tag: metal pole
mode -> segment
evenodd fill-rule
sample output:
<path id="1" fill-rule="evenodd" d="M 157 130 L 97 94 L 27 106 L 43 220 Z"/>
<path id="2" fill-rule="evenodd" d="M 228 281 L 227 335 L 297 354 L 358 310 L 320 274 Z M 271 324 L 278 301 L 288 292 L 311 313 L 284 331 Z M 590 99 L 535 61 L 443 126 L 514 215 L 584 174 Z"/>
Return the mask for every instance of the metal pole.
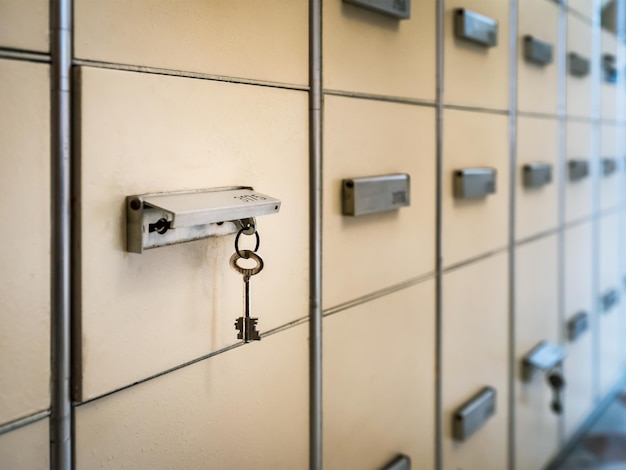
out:
<path id="1" fill-rule="evenodd" d="M 600 167 L 600 105 L 600 62 L 593 59 L 591 69 L 591 78 L 592 82 L 591 95 L 591 116 L 592 120 L 591 139 L 591 158 L 590 173 L 592 184 L 592 291 L 592 305 L 593 319 L 592 324 L 593 346 L 593 364 L 594 406 L 598 405 L 601 401 L 600 370 L 601 364 L 600 350 L 601 336 L 600 328 L 601 324 L 600 315 L 599 297 L 601 288 L 599 276 L 600 272 L 600 244 L 601 240 L 600 226 L 601 220 L 599 216 L 600 208 L 600 180 L 601 176 Z M 596 0 L 593 2 L 592 25 L 592 58 L 601 58 L 600 13 L 600 2 Z"/>
<path id="2" fill-rule="evenodd" d="M 321 274 L 322 252 L 322 88 L 322 0 L 309 0 L 309 7 L 309 185 L 309 272 L 309 315 L 310 319 L 309 396 L 310 433 L 309 438 L 309 457 L 311 470 L 322 470 L 322 459 L 322 293 Z"/>
<path id="3" fill-rule="evenodd" d="M 517 97 L 518 87 L 517 78 L 518 4 L 517 0 L 510 0 L 509 29 L 509 115 L 509 203 L 508 272 L 508 284 L 509 294 L 508 302 L 509 318 L 508 337 L 509 341 L 508 356 L 508 383 L 509 387 L 508 396 L 509 419 L 508 424 L 508 470 L 516 469 L 516 447 L 515 422 L 516 414 L 515 399 L 516 325 L 516 312 L 515 308 L 516 294 L 515 274 L 516 268 L 516 210 L 517 154 Z"/>
<path id="4" fill-rule="evenodd" d="M 443 344 L 443 312 L 442 271 L 443 259 L 442 220 L 443 153 L 443 128 L 444 68 L 444 39 L 445 0 L 437 0 L 436 5 L 436 136 L 436 233 L 435 261 L 436 281 L 435 304 L 436 311 L 435 330 L 435 410 L 435 470 L 443 469 L 443 371 L 442 364 L 443 354 L 442 350 Z"/>
<path id="5" fill-rule="evenodd" d="M 72 17 L 71 0 L 51 0 L 50 6 L 51 30 L 51 226 L 51 377 L 50 458 L 51 468 L 55 470 L 71 470 L 72 466 L 70 377 L 70 255 L 71 251 L 70 238 L 71 225 L 70 214 L 70 146 L 71 140 L 70 127 L 71 121 L 70 80 L 72 53 L 72 39 L 71 35 Z"/>
<path id="6" fill-rule="evenodd" d="M 566 234 L 565 221 L 566 199 L 566 183 L 568 175 L 567 168 L 567 49 L 567 12 L 563 4 L 559 5 L 558 19 L 557 78 L 558 151 L 558 204 L 558 251 L 557 255 L 558 271 L 558 325 L 565 325 L 566 321 L 565 300 L 566 296 L 565 275 L 565 248 Z M 565 442 L 565 421 L 561 417 L 558 427 L 559 447 L 562 448 Z M 558 333 L 559 344 L 564 345 L 566 340 L 563 327 L 558 327 Z"/>

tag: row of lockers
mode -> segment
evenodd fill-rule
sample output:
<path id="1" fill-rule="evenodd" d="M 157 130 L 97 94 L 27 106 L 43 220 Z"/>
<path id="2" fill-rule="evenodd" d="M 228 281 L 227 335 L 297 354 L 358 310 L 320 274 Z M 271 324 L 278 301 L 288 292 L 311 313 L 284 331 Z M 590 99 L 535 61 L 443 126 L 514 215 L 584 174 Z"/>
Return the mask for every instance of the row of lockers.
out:
<path id="1" fill-rule="evenodd" d="M 215 315 L 220 335 L 204 313 L 207 304 L 217 311 L 238 311 L 239 278 L 222 273 L 233 246 L 221 239 L 194 248 L 174 247 L 136 257 L 126 254 L 122 217 L 125 195 L 243 183 L 279 196 L 284 202 L 280 216 L 262 220 L 263 249 L 270 267 L 274 259 L 281 259 L 281 269 L 269 270 L 255 282 L 255 304 L 274 313 L 263 321 L 266 331 L 305 316 L 307 291 L 306 231 L 307 166 L 306 93 L 301 92 L 82 67 L 78 84 L 83 190 L 82 234 L 84 259 L 82 277 L 83 332 L 89 340 L 83 350 L 87 364 L 92 363 L 94 376 L 84 370 L 85 397 L 98 395 L 208 352 L 205 331 L 212 331 L 210 350 L 218 350 L 232 343 L 231 316 Z M 324 248 L 325 309 L 434 271 L 435 221 L 435 114 L 432 108 L 329 96 L 325 104 L 325 193 Z M 444 269 L 503 248 L 508 244 L 508 117 L 494 114 L 451 110 L 444 111 L 443 169 L 443 237 Z M 558 228 L 558 189 L 561 173 L 557 163 L 558 121 L 520 116 L 518 120 L 518 173 L 515 229 L 520 241 Z M 395 172 L 407 172 L 412 180 L 412 205 L 396 213 L 351 219 L 341 216 L 341 178 Z M 46 136 L 47 117 L 39 112 L 47 88 L 47 66 L 4 61 L 1 65 L 11 97 L 13 111 L 26 117 L 7 121 L 7 130 L 17 123 Z M 571 159 L 586 156 L 599 183 L 599 207 L 605 212 L 621 205 L 619 189 L 624 180 L 623 163 L 617 158 L 617 171 L 604 177 L 598 157 L 591 158 L 591 124 L 570 121 L 566 127 Z M 453 171 L 478 165 L 497 168 L 497 191 L 483 199 L 468 201 L 453 198 Z M 26 180 L 40 174 L 39 201 L 47 198 L 45 138 L 30 140 L 23 151 L 16 132 L 9 130 L 16 149 L 14 163 Z M 593 177 L 571 182 L 565 175 L 565 222 L 576 222 L 593 215 Z M 552 183 L 536 190 L 523 188 L 523 164 L 539 159 L 555 165 Z M 623 136 L 618 126 L 603 125 L 602 155 L 617 155 L 617 138 Z M 273 308 L 275 296 L 269 286 L 282 284 L 293 296 L 293 310 Z M 164 353 L 159 347 L 163 330 L 181 339 L 181 347 Z M 124 357 L 128 367 L 106 378 L 101 372 Z M 184 322 L 168 314 L 184 304 L 192 316 Z M 215 282 L 225 295 L 217 300 L 206 286 Z M 132 339 L 148 326 L 156 328 L 139 343 Z M 113 333 L 123 319 L 129 332 L 123 337 Z M 115 312 L 108 311 L 108 298 L 119 298 Z M 298 273 L 285 282 L 281 270 Z M 219 115 L 204 112 L 212 107 L 222 110 Z M 237 138 L 242 128 L 247 129 L 246 140 Z M 15 232 L 15 244 L 28 237 Z M 286 261 L 276 253 L 292 252 Z M 195 272 L 181 268 L 191 261 Z M 146 288 L 158 292 L 145 299 Z M 112 349 L 107 345 L 119 339 L 120 344 Z M 354 279 L 344 286 L 338 279 Z M 209 171 L 217 164 L 220 174 Z M 43 303 L 34 310 L 46 310 Z M 376 274 L 367 268 L 376 265 Z M 152 97 L 163 96 L 165 103 Z M 45 246 L 43 237 L 36 245 Z"/>
<path id="2" fill-rule="evenodd" d="M 308 85 L 308 4 L 300 1 L 264 2 L 264 6 L 221 2 L 187 2 L 185 8 L 176 8 L 168 1 L 144 3 L 100 2 L 96 0 L 76 0 L 75 5 L 75 54 L 78 59 L 111 63 L 129 64 L 249 79 L 301 87 Z M 338 1 L 324 1 L 324 86 L 329 89 L 434 101 L 436 86 L 436 1 L 413 2 L 411 18 L 399 21 Z M 445 3 L 444 101 L 448 104 L 503 110 L 509 108 L 509 3 L 496 0 L 450 0 Z M 573 53 L 588 60 L 592 58 L 594 30 L 591 25 L 593 1 L 570 2 L 565 43 L 559 40 L 559 8 L 565 9 L 552 0 L 526 0 L 518 3 L 517 27 L 518 37 L 518 103 L 520 111 L 557 115 L 558 61 Z M 3 0 L 7 27 L 0 30 L 0 46 L 47 51 L 47 0 L 26 2 Z M 458 8 L 473 10 L 498 22 L 498 44 L 486 49 L 460 40 L 454 36 L 454 14 Z M 567 75 L 567 113 L 572 116 L 591 117 L 591 95 L 592 77 L 590 73 L 584 76 Z M 535 37 L 553 46 L 555 61 L 545 67 L 524 61 L 524 36 Z M 626 49 L 614 35 L 597 27 L 601 54 L 592 60 L 592 67 L 600 67 L 604 54 L 618 59 L 614 69 L 621 71 Z M 602 80 L 601 88 L 602 118 L 615 119 L 618 108 L 616 104 L 617 84 Z M 199 43 L 220 47 L 198 47 Z"/>
<path id="3" fill-rule="evenodd" d="M 266 2 L 201 1 L 177 2 L 106 2 L 75 0 L 75 157 L 81 185 L 79 274 L 74 359 L 78 401 L 95 400 L 75 408 L 77 468 L 306 468 L 308 448 L 308 327 L 302 324 L 138 385 L 132 384 L 201 356 L 231 347 L 236 341 L 232 322 L 241 312 L 241 278 L 227 267 L 234 248 L 230 236 L 160 249 L 140 255 L 126 253 L 125 195 L 246 183 L 283 200 L 280 215 L 259 219 L 265 271 L 252 281 L 252 307 L 263 333 L 305 318 L 308 310 L 308 4 L 298 0 Z M 507 468 L 507 425 L 514 424 L 517 467 L 535 469 L 546 463 L 620 377 L 624 363 L 620 343 L 625 321 L 621 299 L 624 253 L 620 245 L 626 146 L 626 128 L 616 119 L 623 85 L 597 80 L 602 124 L 591 120 L 593 75 L 565 75 L 567 121 L 556 120 L 560 61 L 573 51 L 600 68 L 603 53 L 617 56 L 617 69 L 626 52 L 611 34 L 591 27 L 592 0 L 570 0 L 568 9 L 550 0 L 517 1 L 518 100 L 515 217 L 515 296 L 514 408 L 509 410 L 508 232 L 509 228 L 509 116 L 509 3 L 498 0 L 447 0 L 444 24 L 444 103 L 469 108 L 443 110 L 443 175 L 442 384 L 444 468 Z M 337 1 L 324 1 L 324 178 L 323 263 L 324 321 L 324 468 L 379 468 L 397 453 L 409 454 L 416 468 L 433 468 L 435 443 L 436 362 L 435 257 L 436 225 L 435 1 L 414 1 L 411 19 L 398 21 Z M 2 286 L 3 361 L 0 365 L 0 424 L 49 408 L 49 366 L 49 80 L 47 65 L 0 60 L 0 122 L 3 186 L 19 206 L 2 204 L 2 217 L 11 228 L 0 265 L 10 267 Z M 412 204 L 401 211 L 362 218 L 344 218 L 339 195 L 343 177 L 408 172 L 412 182 Z M 48 0 L 0 0 L 4 27 L 0 29 L 0 47 L 47 51 Z M 519 377 L 522 358 L 542 340 L 561 344 L 566 349 L 563 427 L 550 408 L 551 392 L 543 374 L 526 383 Z M 45 468 L 48 449 L 46 419 L 0 436 L 0 460 L 15 468 Z M 487 385 L 496 391 L 496 414 L 463 444 L 452 439 L 452 418 L 458 407 Z M 454 38 L 453 17 L 457 8 L 470 9 L 499 21 L 498 46 L 485 49 Z M 459 168 L 490 167 L 497 171 L 496 192 L 478 201 L 454 199 L 453 176 Z M 556 62 L 540 67 L 523 59 L 523 38 L 528 34 L 554 45 Z M 553 165 L 552 183 L 532 190 L 523 186 L 524 164 L 539 161 Z M 558 159 L 560 132 L 564 133 L 565 161 L 588 161 L 590 176 L 571 182 L 568 164 Z M 577 340 L 568 340 L 569 319 L 587 313 L 589 327 Z M 154 74 L 104 69 L 155 66 Z M 175 76 L 179 71 L 200 73 L 202 80 Z M 559 235 L 560 201 L 567 228 Z M 568 25 L 564 38 L 559 37 L 560 14 Z M 605 161 L 615 163 L 617 171 L 604 173 Z M 598 39 L 599 55 L 592 58 L 593 38 Z M 563 243 L 563 266 L 559 266 L 560 239 Z M 340 96 L 344 90 L 361 98 Z"/>

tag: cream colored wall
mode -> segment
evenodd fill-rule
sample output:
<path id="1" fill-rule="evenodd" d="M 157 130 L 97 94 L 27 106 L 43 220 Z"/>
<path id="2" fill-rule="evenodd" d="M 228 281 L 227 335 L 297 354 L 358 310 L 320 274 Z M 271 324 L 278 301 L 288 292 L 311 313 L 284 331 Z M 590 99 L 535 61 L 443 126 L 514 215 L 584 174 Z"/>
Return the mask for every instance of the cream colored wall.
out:
<path id="1" fill-rule="evenodd" d="M 323 460 L 325 469 L 378 469 L 400 452 L 411 457 L 415 469 L 507 469 L 512 455 L 516 469 L 538 469 L 552 459 L 620 378 L 624 369 L 624 302 L 602 314 L 599 297 L 610 288 L 622 291 L 626 268 L 624 192 L 626 136 L 620 85 L 601 83 L 597 60 L 592 75 L 579 79 L 564 73 L 565 53 L 574 51 L 591 58 L 593 52 L 626 54 L 614 37 L 592 25 L 592 0 L 569 0 L 569 9 L 549 0 L 447 0 L 443 6 L 441 116 L 437 109 L 437 1 L 413 0 L 411 19 L 399 21 L 335 0 L 323 0 L 323 118 Z M 309 457 L 308 204 L 308 6 L 306 1 L 75 0 L 74 158 L 79 186 L 76 295 L 74 444 L 75 468 L 194 469 L 306 469 Z M 47 469 L 50 362 L 49 271 L 50 138 L 48 1 L 0 0 L 0 172 L 4 190 L 0 213 L 9 228 L 0 257 L 0 469 Z M 228 267 L 233 235 L 131 254 L 125 251 L 125 195 L 248 184 L 283 201 L 280 214 L 258 218 L 265 269 L 252 279 L 252 312 L 258 319 L 263 341 L 241 345 L 232 324 L 242 311 L 242 279 Z M 402 172 L 411 175 L 411 206 L 395 212 L 352 218 L 341 216 L 340 186 L 342 178 Z M 523 382 L 520 370 L 523 356 L 544 339 L 565 348 L 565 414 L 556 417 L 549 408 L 551 393 L 542 374 Z M 451 427 L 454 411 L 485 385 L 497 392 L 496 415 L 465 442 L 453 441 Z M 454 8 L 469 8 L 499 21 L 498 46 L 487 50 L 458 40 L 451 29 Z M 482 200 L 460 201 L 453 198 L 452 171 L 480 165 L 497 168 L 497 192 Z M 522 37 L 529 33 L 555 45 L 555 62 L 541 69 L 524 61 L 521 51 Z M 554 164 L 552 183 L 538 190 L 522 187 L 522 164 L 539 160 Z M 567 340 L 566 321 L 581 310 L 590 313 L 592 329 L 574 342 Z M 570 158 L 590 160 L 592 176 L 580 182 L 569 182 L 564 162 Z M 618 173 L 602 178 L 599 157 L 617 158 Z M 508 21 L 517 3 L 516 24 Z"/>

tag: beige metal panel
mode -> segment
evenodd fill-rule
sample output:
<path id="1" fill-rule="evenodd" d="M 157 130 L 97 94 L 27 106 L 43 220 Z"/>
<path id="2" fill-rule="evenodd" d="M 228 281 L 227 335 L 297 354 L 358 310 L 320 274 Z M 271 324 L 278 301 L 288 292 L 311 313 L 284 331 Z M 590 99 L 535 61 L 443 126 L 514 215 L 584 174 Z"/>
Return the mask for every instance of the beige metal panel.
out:
<path id="1" fill-rule="evenodd" d="M 542 113 L 557 115 L 557 87 L 558 19 L 559 8 L 556 2 L 544 0 L 524 0 L 518 3 L 519 12 L 518 21 L 518 107 L 519 111 Z M 524 58 L 524 39 L 525 35 L 530 35 L 553 46 L 553 54 L 554 60 L 552 64 L 541 66 L 527 62 Z"/>
<path id="2" fill-rule="evenodd" d="M 565 180 L 565 222 L 571 222 L 591 215 L 593 199 L 592 196 L 592 173 L 597 162 L 595 157 L 592 157 L 591 142 L 591 125 L 583 122 L 568 121 L 566 130 L 567 134 L 567 142 L 566 149 L 567 159 L 580 159 L 589 161 L 590 175 L 583 180 L 575 181 L 570 181 L 567 172 L 564 176 Z"/>
<path id="3" fill-rule="evenodd" d="M 444 25 L 445 29 L 444 50 L 445 71 L 444 78 L 444 103 L 485 108 L 505 109 L 509 108 L 509 3 L 498 0 L 448 0 L 445 5 Z M 485 48 L 454 37 L 453 16 L 456 8 L 466 8 L 496 20 L 499 25 L 497 47 Z"/>
<path id="4" fill-rule="evenodd" d="M 556 120 L 519 116 L 517 120 L 517 159 L 516 204 L 516 228 L 515 233 L 518 240 L 527 238 L 542 232 L 555 229 L 558 223 L 558 192 L 560 173 L 558 159 L 558 124 Z M 523 182 L 523 165 L 538 161 L 552 164 L 552 182 L 540 188 L 525 188 Z"/>
<path id="5" fill-rule="evenodd" d="M 49 437 L 49 420 L 45 419 L 34 423 L 5 434 L 0 435 L 0 468 L 10 470 L 48 470 L 50 467 L 49 456 L 50 452 Z"/>
<path id="6" fill-rule="evenodd" d="M 503 469 L 507 467 L 508 389 L 508 309 L 507 254 L 499 254 L 445 274 L 443 278 L 442 372 L 443 388 L 442 398 L 443 414 L 443 469 Z M 452 421 L 455 410 L 485 386 L 491 386 L 497 390 L 496 414 L 463 443 L 452 440 Z"/>
<path id="7" fill-rule="evenodd" d="M 328 470 L 354 468 L 380 468 L 399 452 L 410 456 L 414 468 L 434 469 L 434 440 L 435 342 L 434 281 L 427 281 L 418 285 L 335 314 L 324 319 L 324 395 L 324 468 Z"/>
<path id="8" fill-rule="evenodd" d="M 327 96 L 325 100 L 325 133 L 323 254 L 324 304 L 327 308 L 420 275 L 434 271 L 435 223 L 435 113 L 433 109 L 400 104 Z M 399 173 L 409 173 L 411 180 L 411 205 L 396 211 L 353 217 L 341 215 L 341 182 L 343 178 Z"/>
<path id="9" fill-rule="evenodd" d="M 571 9 L 577 12 L 582 14 L 589 19 L 591 19 L 593 15 L 593 10 L 594 0 L 567 0 L 567 6 Z"/>
<path id="10" fill-rule="evenodd" d="M 600 59 L 601 77 L 600 95 L 601 103 L 601 118 L 615 120 L 617 116 L 618 83 L 609 83 L 604 80 L 604 70 L 602 64 L 602 55 Z M 609 54 L 615 57 L 616 61 L 615 65 L 619 73 L 620 69 L 617 60 L 617 46 L 618 42 L 617 38 L 614 34 L 601 28 L 601 55 Z"/>
<path id="11" fill-rule="evenodd" d="M 3 243 L 0 252 L 0 340 L 0 423 L 8 422 L 49 407 L 50 354 L 50 123 L 48 66 L 34 63 L 0 60 L 0 169 L 0 218 L 7 229 L 2 234 Z"/>
<path id="12" fill-rule="evenodd" d="M 448 266 L 491 251 L 502 248 L 507 245 L 508 225 L 509 162 L 508 155 L 508 117 L 499 115 L 452 110 L 446 110 L 444 114 L 442 207 L 443 217 L 443 265 Z M 453 197 L 453 172 L 458 169 L 471 167 L 492 167 L 497 169 L 496 193 L 489 195 L 482 199 L 458 200 Z"/>
<path id="13" fill-rule="evenodd" d="M 324 44 L 324 87 L 329 89 L 354 91 L 364 93 L 399 96 L 434 101 L 436 88 L 435 78 L 436 54 L 436 39 L 435 2 L 411 2 L 411 19 L 398 20 L 345 3 L 340 0 L 325 1 L 323 10 L 324 18 L 323 36 Z"/>
<path id="14" fill-rule="evenodd" d="M 591 99 L 592 83 L 591 72 L 584 77 L 577 77 L 570 75 L 568 70 L 566 79 L 567 99 L 566 109 L 568 116 L 572 116 L 586 118 L 591 118 Z M 568 14 L 567 41 L 567 48 L 566 53 L 574 52 L 584 57 L 589 60 L 591 65 L 592 57 L 592 30 L 591 26 L 574 15 L 570 13 Z"/>
<path id="15" fill-rule="evenodd" d="M 289 469 L 306 468 L 308 460 L 308 326 L 302 325 L 263 339 L 260 343 L 252 343 L 80 407 L 76 409 L 76 469 L 116 469 L 125 468 L 159 470 L 234 469 L 262 468 Z"/>
<path id="16" fill-rule="evenodd" d="M 307 315 L 308 309 L 308 196 L 307 93 L 228 83 L 97 69 L 83 68 L 81 90 L 82 228 L 82 306 L 83 398 L 92 397 L 237 342 L 233 321 L 243 313 L 242 278 L 229 267 L 229 258 L 234 252 L 234 235 L 150 250 L 140 255 L 125 252 L 125 196 L 139 193 L 245 185 L 284 201 L 279 214 L 257 219 L 261 242 L 259 254 L 265 259 L 265 270 L 251 280 L 251 312 L 258 317 L 261 333 Z"/>
<path id="17" fill-rule="evenodd" d="M 516 470 L 535 470 L 544 467 L 557 452 L 559 445 L 559 418 L 551 410 L 552 393 L 545 373 L 536 371 L 530 382 L 522 381 L 522 363 L 524 356 L 543 340 L 558 344 L 559 340 L 558 269 L 558 237 L 553 235 L 516 248 L 515 285 L 515 385 L 516 389 L 515 408 L 515 422 Z"/>
<path id="18" fill-rule="evenodd" d="M 600 239 L 599 244 L 600 268 L 599 286 L 602 292 L 609 289 L 618 289 L 621 287 L 620 266 L 618 255 L 620 246 L 619 215 L 617 212 L 613 212 L 603 216 L 599 220 Z"/>
<path id="19" fill-rule="evenodd" d="M 592 223 L 585 223 L 565 230 L 564 258 L 565 262 L 564 279 L 564 290 L 565 324 L 561 326 L 565 335 L 567 322 L 575 315 L 580 312 L 586 312 L 589 316 L 590 327 L 584 334 L 574 341 L 567 341 L 565 347 L 567 356 L 564 362 L 564 369 L 566 384 L 564 391 L 564 415 L 565 437 L 570 438 L 592 409 L 594 402 L 592 378 L 594 374 L 592 342 L 592 318 L 594 302 L 592 295 L 593 270 L 592 261 Z"/>
<path id="20" fill-rule="evenodd" d="M 623 297 L 622 282 L 618 255 L 620 248 L 619 213 L 612 213 L 603 217 L 599 220 L 600 240 L 599 248 L 600 264 L 598 302 L 599 296 L 611 289 L 616 289 L 621 295 L 617 305 L 607 311 L 603 311 L 601 305 L 599 311 L 599 341 L 600 393 L 602 397 L 610 392 L 624 372 L 622 367 L 621 346 L 623 339 L 622 319 L 620 314 L 624 302 Z"/>
<path id="21" fill-rule="evenodd" d="M 602 161 L 599 162 L 599 181 L 600 190 L 599 197 L 601 210 L 613 209 L 618 206 L 620 198 L 620 184 L 622 183 L 625 161 L 618 149 L 617 143 L 618 133 L 616 125 L 604 123 L 600 127 L 600 158 L 611 158 L 616 159 L 617 169 L 614 174 L 604 176 L 602 170 Z"/>
<path id="22" fill-rule="evenodd" d="M 75 50 L 76 58 L 205 73 L 210 74 L 306 85 L 308 81 L 308 3 L 297 0 L 273 0 L 260 2 L 241 0 L 139 0 L 130 2 L 122 0 L 75 0 Z"/>
<path id="23" fill-rule="evenodd" d="M 49 52 L 49 0 L 0 0 L 0 47 L 40 52 Z"/>

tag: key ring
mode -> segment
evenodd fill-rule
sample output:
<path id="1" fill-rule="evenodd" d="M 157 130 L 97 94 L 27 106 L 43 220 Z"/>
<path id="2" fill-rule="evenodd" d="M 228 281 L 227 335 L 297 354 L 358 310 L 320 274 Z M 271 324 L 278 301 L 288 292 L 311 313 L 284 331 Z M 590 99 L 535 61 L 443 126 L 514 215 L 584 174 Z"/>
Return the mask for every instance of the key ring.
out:
<path id="1" fill-rule="evenodd" d="M 255 253 L 249 250 L 242 250 L 242 253 L 235 253 L 231 256 L 230 261 L 231 268 L 235 271 L 242 275 L 247 276 L 253 276 L 259 273 L 263 269 L 264 265 L 263 261 L 261 257 Z M 249 259 L 253 260 L 257 264 L 252 268 L 243 268 L 237 263 L 239 259 L 243 259 Z"/>
<path id="2" fill-rule="evenodd" d="M 239 239 L 242 233 L 244 233 L 247 229 L 248 231 L 248 227 L 245 227 L 238 231 L 238 232 L 235 239 L 235 249 L 237 254 L 240 258 L 244 258 L 242 252 L 239 247 Z M 254 252 L 258 251 L 260 244 L 260 237 L 258 231 L 255 231 L 254 233 L 256 237 L 256 244 L 254 250 L 250 251 Z M 248 250 L 243 250 L 244 252 Z"/>

